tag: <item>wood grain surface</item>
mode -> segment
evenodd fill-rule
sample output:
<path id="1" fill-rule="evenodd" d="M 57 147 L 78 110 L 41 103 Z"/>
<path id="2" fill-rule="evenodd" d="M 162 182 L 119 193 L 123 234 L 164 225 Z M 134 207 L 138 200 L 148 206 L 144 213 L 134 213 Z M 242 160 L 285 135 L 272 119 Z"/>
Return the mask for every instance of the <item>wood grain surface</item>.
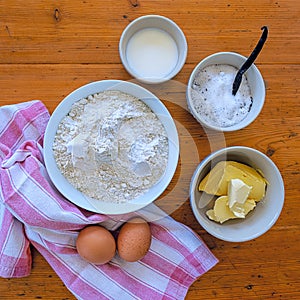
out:
<path id="1" fill-rule="evenodd" d="M 300 2 L 296 0 L 182 0 L 164 1 L 130 0 L 100 1 L 91 0 L 55 1 L 49 0 L 33 1 L 8 0 L 0 2 L 0 106 L 36 99 L 42 100 L 51 113 L 67 94 L 82 85 L 94 81 L 106 79 L 115 79 L 134 81 L 122 66 L 118 51 L 119 38 L 126 25 L 139 16 L 150 14 L 159 14 L 171 18 L 181 27 L 186 36 L 189 48 L 186 64 L 178 75 L 171 81 L 158 86 L 143 85 L 158 96 L 165 104 L 176 122 L 180 136 L 181 150 L 180 162 L 174 178 L 167 191 L 173 197 L 164 203 L 158 199 L 157 203 L 177 220 L 186 224 L 199 234 L 220 261 L 214 268 L 194 282 L 187 294 L 186 299 L 300 299 L 300 227 L 299 215 L 300 203 L 300 103 L 299 95 L 300 55 Z M 277 222 L 266 234 L 252 241 L 241 243 L 231 243 L 218 240 L 204 231 L 194 217 L 189 204 L 189 182 L 198 163 L 213 150 L 232 145 L 241 145 L 255 148 L 268 155 L 278 167 L 284 179 L 286 192 L 284 208 Z M 205 131 L 186 110 L 185 91 L 189 76 L 197 63 L 207 55 L 220 51 L 234 51 L 246 56 L 250 54 L 261 33 L 260 28 L 264 25 L 269 26 L 269 38 L 256 63 L 264 78 L 267 89 L 265 105 L 259 117 L 248 127 L 237 132 L 223 134 Z M 13 279 L 0 278 L 0 299 L 75 299 L 37 250 L 33 249 L 33 263 L 31 275 L 25 278 Z"/>

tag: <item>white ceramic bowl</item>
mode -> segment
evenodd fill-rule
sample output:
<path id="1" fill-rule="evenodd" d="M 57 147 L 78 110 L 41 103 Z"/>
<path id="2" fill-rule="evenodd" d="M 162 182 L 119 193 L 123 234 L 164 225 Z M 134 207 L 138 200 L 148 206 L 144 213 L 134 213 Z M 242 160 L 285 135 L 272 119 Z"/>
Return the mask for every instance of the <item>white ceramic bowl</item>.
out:
<path id="1" fill-rule="evenodd" d="M 131 22 L 124 30 L 121 36 L 119 44 L 119 52 L 121 60 L 125 68 L 130 75 L 142 82 L 150 84 L 155 84 L 164 82 L 174 77 L 182 68 L 185 62 L 187 55 L 187 42 L 184 34 L 177 24 L 173 21 L 163 16 L 157 15 L 147 15 L 138 18 Z M 137 62 L 132 62 L 127 54 L 128 44 L 132 36 L 144 29 L 158 29 L 168 34 L 168 35 L 176 44 L 178 55 L 173 67 L 167 74 L 148 77 L 144 77 L 145 75 L 139 73 L 137 69 L 133 68 L 133 64 Z M 160 63 L 157 61 L 154 62 L 150 61 L 146 61 L 148 57 L 144 50 L 144 53 L 137 52 L 136 59 L 141 59 L 144 55 L 145 59 L 145 67 Z M 162 45 L 161 36 L 154 41 L 149 43 L 153 49 Z M 139 49 L 134 50 L 139 52 Z"/>
<path id="2" fill-rule="evenodd" d="M 246 147 L 236 146 L 221 149 L 211 154 L 200 163 L 195 171 L 190 184 L 190 203 L 194 214 L 200 225 L 210 234 L 222 240 L 232 242 L 244 242 L 258 237 L 268 231 L 274 225 L 280 214 L 284 203 L 284 184 L 280 172 L 272 160 L 262 153 L 254 149 Z M 256 169 L 260 169 L 268 183 L 265 196 L 249 214 L 243 219 L 228 220 L 222 224 L 215 222 L 209 219 L 206 214 L 207 210 L 212 208 L 214 203 L 211 195 L 208 199 L 206 194 L 197 190 L 200 182 L 216 163 L 225 160 L 231 160 L 244 163 Z"/>
<path id="3" fill-rule="evenodd" d="M 196 110 L 193 104 L 192 97 L 191 93 L 194 80 L 200 70 L 208 66 L 218 64 L 224 64 L 233 66 L 239 69 L 243 64 L 247 58 L 237 53 L 231 52 L 220 52 L 211 55 L 202 60 L 193 70 L 188 83 L 186 94 L 187 104 L 189 109 L 191 113 L 197 121 L 207 128 L 219 131 L 235 131 L 244 128 L 254 121 L 257 117 L 261 111 L 263 107 L 265 99 L 265 86 L 263 78 L 260 72 L 254 63 L 246 72 L 243 76 L 246 76 L 250 87 L 253 98 L 252 106 L 248 114 L 243 120 L 236 124 L 231 126 L 225 127 L 217 126 L 209 122 L 202 117 Z"/>
<path id="4" fill-rule="evenodd" d="M 138 210 L 153 202 L 166 188 L 170 182 L 175 172 L 177 166 L 179 154 L 179 142 L 177 130 L 174 122 L 169 112 L 160 100 L 154 95 L 147 90 L 135 84 L 127 82 L 115 80 L 104 80 L 85 85 L 77 89 L 67 96 L 57 107 L 50 118 L 49 122 L 46 129 L 44 141 L 44 157 L 46 168 L 51 180 L 59 191 L 69 200 L 77 205 L 90 211 L 107 214 L 123 214 Z M 137 198 L 129 202 L 119 204 L 101 201 L 88 197 L 73 187 L 58 169 L 53 153 L 52 147 L 58 126 L 61 121 L 70 110 L 73 103 L 92 94 L 101 92 L 107 90 L 117 90 L 135 96 L 151 108 L 163 124 L 167 133 L 169 149 L 167 167 L 161 179 L 144 194 Z"/>

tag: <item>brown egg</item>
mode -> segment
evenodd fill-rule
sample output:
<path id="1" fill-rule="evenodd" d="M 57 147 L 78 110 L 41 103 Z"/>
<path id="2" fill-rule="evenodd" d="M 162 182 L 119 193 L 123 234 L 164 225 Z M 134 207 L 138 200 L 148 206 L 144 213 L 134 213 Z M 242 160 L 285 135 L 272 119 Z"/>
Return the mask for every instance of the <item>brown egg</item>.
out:
<path id="1" fill-rule="evenodd" d="M 81 230 L 77 238 L 76 245 L 77 250 L 80 256 L 87 261 L 92 263 L 99 264 L 104 264 L 110 261 L 114 257 L 116 249 L 116 243 L 114 238 L 112 234 L 106 229 L 98 225 L 90 225 Z"/>
<path id="2" fill-rule="evenodd" d="M 151 233 L 149 224 L 142 218 L 137 217 L 130 220 L 122 226 L 117 239 L 117 247 L 119 256 L 126 261 L 131 262 L 137 261 L 144 257 L 148 251 L 150 247 L 151 243 Z"/>

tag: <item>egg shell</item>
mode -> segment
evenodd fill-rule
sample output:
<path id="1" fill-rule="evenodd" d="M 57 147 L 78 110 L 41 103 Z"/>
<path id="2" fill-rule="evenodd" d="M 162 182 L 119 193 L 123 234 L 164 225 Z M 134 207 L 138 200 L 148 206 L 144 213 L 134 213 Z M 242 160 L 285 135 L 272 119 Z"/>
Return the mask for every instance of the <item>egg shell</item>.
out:
<path id="1" fill-rule="evenodd" d="M 79 254 L 82 258 L 91 263 L 98 264 L 104 264 L 110 261 L 114 257 L 116 250 L 116 243 L 114 238 L 112 234 L 105 228 L 98 225 L 90 225 L 81 230 L 77 238 L 76 243 L 76 247 Z"/>
<path id="2" fill-rule="evenodd" d="M 151 244 L 151 232 L 149 224 L 145 220 L 137 217 L 130 220 L 122 226 L 117 239 L 117 247 L 119 256 L 124 260 L 128 262 L 133 262 L 137 261 L 141 259 L 145 256 L 149 249 Z"/>

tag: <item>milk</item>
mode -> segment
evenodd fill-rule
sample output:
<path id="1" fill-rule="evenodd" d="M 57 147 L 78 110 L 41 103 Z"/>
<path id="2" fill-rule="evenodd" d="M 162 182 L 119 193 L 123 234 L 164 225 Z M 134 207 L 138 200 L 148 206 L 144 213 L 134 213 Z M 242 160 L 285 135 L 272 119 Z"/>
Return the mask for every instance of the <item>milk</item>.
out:
<path id="1" fill-rule="evenodd" d="M 135 33 L 128 42 L 126 52 L 127 60 L 131 69 L 139 76 L 136 77 L 147 79 L 159 79 L 164 78 L 174 70 L 178 60 L 178 50 L 175 40 L 166 32 L 156 28 L 145 28 Z"/>

